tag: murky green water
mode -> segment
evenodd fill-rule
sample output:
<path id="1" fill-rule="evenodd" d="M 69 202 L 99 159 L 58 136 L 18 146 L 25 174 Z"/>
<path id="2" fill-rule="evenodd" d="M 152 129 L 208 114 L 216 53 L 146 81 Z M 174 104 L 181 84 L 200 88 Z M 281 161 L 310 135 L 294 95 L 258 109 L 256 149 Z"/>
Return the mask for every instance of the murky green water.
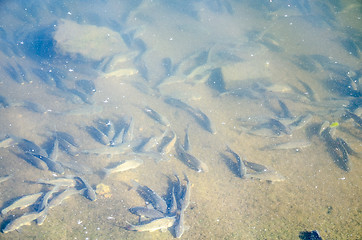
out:
<path id="1" fill-rule="evenodd" d="M 130 207 L 145 206 L 145 201 L 132 187 L 132 179 L 149 187 L 168 199 L 170 179 L 175 173 L 181 176 L 186 173 L 191 183 L 191 202 L 185 213 L 186 230 L 182 239 L 307 239 L 303 233 L 318 230 L 323 239 L 361 239 L 361 190 L 362 162 L 361 130 L 357 122 L 343 117 L 347 109 L 357 115 L 361 108 L 362 76 L 361 62 L 362 34 L 361 22 L 362 8 L 360 1 L 200 1 L 154 1 L 40 2 L 3 1 L 0 5 L 0 60 L 0 94 L 10 105 L 0 104 L 0 140 L 9 135 L 27 139 L 41 146 L 48 142 L 55 130 L 71 134 L 79 145 L 78 152 L 105 147 L 87 132 L 86 127 L 94 126 L 101 120 L 133 119 L 134 127 L 133 138 L 137 140 L 161 135 L 167 128 L 145 114 L 143 108 L 150 107 L 169 120 L 170 127 L 182 141 L 187 127 L 191 144 L 189 152 L 208 166 L 209 172 L 197 172 L 188 167 L 178 158 L 174 148 L 166 155 L 168 160 L 157 162 L 146 156 L 142 157 L 144 164 L 137 168 L 102 178 L 102 168 L 131 157 L 124 154 L 109 156 L 105 155 L 79 154 L 73 157 L 61 150 L 58 161 L 84 167 L 79 172 L 66 168 L 64 175 L 82 175 L 95 188 L 100 182 L 111 187 L 111 197 L 99 196 L 97 201 L 91 201 L 80 195 L 72 196 L 57 207 L 50 209 L 43 225 L 39 226 L 34 222 L 8 234 L 0 233 L 0 239 L 173 239 L 173 231 L 135 232 L 125 229 L 129 223 L 136 224 L 139 218 L 128 211 Z M 0 176 L 13 175 L 10 179 L 0 184 L 0 206 L 5 207 L 21 196 L 52 189 L 32 182 L 42 179 L 52 179 L 61 175 L 50 171 L 36 169 L 18 155 L 22 153 L 15 143 L 8 147 L 0 149 Z M 323 139 L 318 135 L 319 127 L 324 121 L 339 123 L 334 136 L 344 139 L 357 154 L 349 156 L 350 171 L 345 171 L 335 164 Z M 284 181 L 272 183 L 238 177 L 234 164 L 226 156 L 226 145 L 251 162 L 262 164 L 284 177 Z M 306 126 L 289 132 L 271 137 L 255 131 L 255 126 L 272 118 L 282 121 L 299 117 L 308 113 L 313 116 Z M 179 99 L 195 109 L 200 109 L 210 120 L 215 134 L 208 132 L 186 111 L 164 102 L 166 95 Z M 280 150 L 261 150 L 264 146 L 301 140 L 312 142 L 308 148 Z M 31 207 L 1 216 L 1 230 L 13 219 L 35 210 Z M 82 89 L 74 83 L 82 78 L 95 83 L 96 92 L 92 95 L 82 94 Z M 287 106 L 293 117 L 285 118 L 279 100 Z M 211 78 L 214 71 L 220 71 L 222 76 Z M 23 102 L 36 103 L 36 110 Z"/>

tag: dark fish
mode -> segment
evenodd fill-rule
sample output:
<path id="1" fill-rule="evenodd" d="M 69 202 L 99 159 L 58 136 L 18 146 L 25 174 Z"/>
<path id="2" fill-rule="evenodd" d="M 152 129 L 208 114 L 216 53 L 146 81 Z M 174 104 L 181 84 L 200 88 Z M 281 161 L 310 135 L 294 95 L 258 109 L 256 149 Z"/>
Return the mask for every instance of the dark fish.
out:
<path id="1" fill-rule="evenodd" d="M 312 114 L 308 113 L 309 114 L 302 115 L 295 119 L 294 121 L 287 125 L 290 130 L 291 131 L 302 128 L 303 127 L 311 121 L 313 117 Z"/>
<path id="2" fill-rule="evenodd" d="M 166 97 L 164 100 L 164 102 L 174 107 L 182 109 L 186 111 L 190 111 L 191 110 L 192 112 L 192 108 L 187 104 L 178 99 L 170 97 Z"/>
<path id="3" fill-rule="evenodd" d="M 178 206 L 176 196 L 178 196 L 178 194 L 177 194 L 175 186 L 173 186 L 171 192 L 171 200 L 168 207 L 168 214 L 172 215 L 175 214 L 178 208 Z"/>
<path id="4" fill-rule="evenodd" d="M 22 78 L 14 67 L 9 64 L 4 68 L 4 69 L 11 78 L 16 82 L 20 84 L 24 84 L 24 82 Z"/>
<path id="5" fill-rule="evenodd" d="M 185 211 L 188 207 L 190 203 L 191 193 L 191 184 L 186 174 L 184 172 L 184 176 L 186 181 L 186 185 L 183 192 L 181 197 L 180 198 L 179 203 L 180 201 L 180 210 L 181 212 Z"/>
<path id="6" fill-rule="evenodd" d="M 38 155 L 47 156 L 47 155 L 46 151 L 33 142 L 29 140 L 25 139 L 18 139 L 15 137 L 12 139 L 16 139 L 17 143 L 17 145 L 22 151 L 27 152 L 28 152 L 34 155 Z"/>
<path id="7" fill-rule="evenodd" d="M 166 103 L 170 105 L 181 109 L 189 113 L 196 121 L 199 125 L 207 131 L 213 134 L 215 133 L 213 129 L 212 128 L 211 123 L 209 119 L 206 114 L 204 114 L 201 110 L 197 109 L 196 109 L 181 101 L 181 100 L 170 97 L 166 97 L 164 100 Z"/>
<path id="8" fill-rule="evenodd" d="M 197 123 L 207 131 L 213 134 L 217 133 L 212 129 L 211 122 L 209 118 L 208 118 L 206 114 L 204 114 L 201 110 L 197 109 L 193 109 L 193 111 L 188 113 L 190 113 L 193 116 Z"/>
<path id="9" fill-rule="evenodd" d="M 188 152 L 190 149 L 190 143 L 188 131 L 188 127 L 186 128 L 185 129 L 185 134 L 183 147 L 186 152 Z"/>
<path id="10" fill-rule="evenodd" d="M 97 127 L 92 126 L 88 126 L 87 125 L 86 130 L 95 140 L 104 145 L 110 145 L 111 143 L 107 135 L 105 134 L 101 131 L 96 128 Z"/>
<path id="11" fill-rule="evenodd" d="M 143 186 L 134 181 L 132 182 L 135 186 L 136 184 L 136 189 L 139 194 L 147 201 L 148 201 L 153 205 L 154 209 L 155 209 L 163 213 L 167 213 L 167 205 L 164 199 L 160 196 L 154 191 L 148 187 L 147 186 Z"/>
<path id="12" fill-rule="evenodd" d="M 291 113 L 289 109 L 285 103 L 279 99 L 278 98 L 278 102 L 282 110 L 282 112 L 280 116 L 282 118 L 290 118 L 294 117 Z"/>
<path id="13" fill-rule="evenodd" d="M 212 70 L 210 75 L 206 82 L 207 85 L 211 88 L 215 90 L 220 93 L 226 92 L 225 84 L 224 79 L 221 68 L 216 68 Z"/>
<path id="14" fill-rule="evenodd" d="M 86 197 L 90 200 L 93 201 L 97 200 L 96 193 L 94 190 L 87 181 L 83 178 L 79 176 L 75 177 L 75 179 L 80 181 L 84 186 L 86 188 L 85 193 Z"/>
<path id="15" fill-rule="evenodd" d="M 260 173 L 268 171 L 268 168 L 265 166 L 264 165 L 251 162 L 245 160 L 243 161 L 246 167 L 253 170 L 254 171 Z"/>
<path id="16" fill-rule="evenodd" d="M 93 104 L 94 102 L 90 97 L 90 96 L 86 94 L 75 89 L 68 89 L 68 92 L 78 97 L 85 103 L 89 104 Z"/>
<path id="17" fill-rule="evenodd" d="M 3 108 L 6 108 L 10 106 L 9 102 L 6 100 L 6 98 L 0 95 L 0 106 L 1 104 Z"/>
<path id="18" fill-rule="evenodd" d="M 176 152 L 178 156 L 178 158 L 182 161 L 188 166 L 192 169 L 197 171 L 198 172 L 208 172 L 208 167 L 206 164 L 184 150 L 179 140 L 177 140 L 175 144 Z"/>
<path id="19" fill-rule="evenodd" d="M 349 155 L 359 156 L 359 154 L 352 149 L 342 138 L 336 138 L 336 141 L 340 144 L 338 145 L 342 146 Z"/>
<path id="20" fill-rule="evenodd" d="M 162 61 L 162 66 L 164 67 L 165 71 L 165 76 L 168 77 L 172 75 L 173 73 L 173 68 L 171 59 L 167 57 L 168 58 L 163 58 Z"/>
<path id="21" fill-rule="evenodd" d="M 161 218 L 165 217 L 164 213 L 161 212 L 157 210 L 151 208 L 143 207 L 134 207 L 129 209 L 129 211 L 133 214 L 144 217 L 149 218 L 155 219 L 156 218 Z"/>
<path id="22" fill-rule="evenodd" d="M 235 159 L 236 159 L 237 163 L 239 176 L 240 178 L 244 178 L 245 174 L 246 176 L 247 170 L 243 159 L 241 159 L 239 155 L 235 152 L 228 146 L 227 147 L 226 151 L 232 154 Z"/>
<path id="23" fill-rule="evenodd" d="M 93 95 L 96 91 L 95 85 L 93 81 L 89 80 L 81 79 L 83 80 L 77 80 L 75 83 L 76 86 L 86 94 L 91 95 Z"/>
<path id="24" fill-rule="evenodd" d="M 358 127 L 362 127 L 362 118 L 355 114 L 347 110 L 346 111 L 345 116 L 349 118 L 351 118 L 360 126 Z"/>
<path id="25" fill-rule="evenodd" d="M 350 164 L 349 160 L 348 153 L 342 143 L 333 139 L 330 133 L 331 129 L 332 128 L 328 127 L 323 131 L 321 132 L 321 136 L 325 141 L 327 145 L 328 151 L 332 157 L 337 166 L 344 170 L 345 171 L 350 171 Z"/>
<path id="26" fill-rule="evenodd" d="M 312 101 L 314 102 L 318 99 L 316 99 L 316 95 L 314 91 L 312 89 L 308 84 L 304 82 L 299 79 L 297 79 L 302 85 L 304 87 L 305 91 L 302 93 L 305 95 Z"/>
<path id="27" fill-rule="evenodd" d="M 75 147 L 79 147 L 79 146 L 75 141 L 74 137 L 71 135 L 65 132 L 56 131 L 55 133 L 57 138 L 59 139 L 63 139 L 64 140 Z"/>
<path id="28" fill-rule="evenodd" d="M 25 152 L 24 155 L 17 155 L 22 158 L 27 162 L 37 168 L 41 170 L 48 170 L 48 168 L 47 164 L 43 161 L 36 157 L 32 154 L 29 152 Z"/>
<path id="29" fill-rule="evenodd" d="M 43 161 L 47 164 L 49 170 L 57 173 L 62 174 L 64 173 L 64 169 L 60 163 L 53 160 L 45 156 L 34 154 L 33 155 Z"/>
<path id="30" fill-rule="evenodd" d="M 352 55 L 357 58 L 360 58 L 360 50 L 357 44 L 351 39 L 344 39 L 340 41 L 342 45 L 349 54 Z"/>
<path id="31" fill-rule="evenodd" d="M 151 108 L 147 106 L 143 108 L 143 110 L 149 117 L 153 119 L 159 123 L 164 126 L 169 126 L 170 124 L 168 120 L 164 117 L 162 116 L 154 110 Z"/>

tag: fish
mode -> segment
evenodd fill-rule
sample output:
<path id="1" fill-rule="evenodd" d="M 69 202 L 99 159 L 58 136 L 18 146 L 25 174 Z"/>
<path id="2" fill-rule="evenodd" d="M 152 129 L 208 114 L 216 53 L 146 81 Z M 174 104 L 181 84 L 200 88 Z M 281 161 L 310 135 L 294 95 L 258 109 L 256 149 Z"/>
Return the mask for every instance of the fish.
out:
<path id="1" fill-rule="evenodd" d="M 104 169 L 105 177 L 107 177 L 111 174 L 125 171 L 136 168 L 143 164 L 143 160 L 141 159 L 131 159 L 129 160 L 124 160 L 122 161 L 114 167 L 112 168 L 106 168 Z"/>
<path id="2" fill-rule="evenodd" d="M 158 146 L 157 150 L 163 155 L 168 154 L 174 146 L 176 142 L 177 138 L 176 134 L 172 129 L 171 131 L 172 136 L 164 136 L 161 141 L 161 142 Z"/>
<path id="3" fill-rule="evenodd" d="M 134 207 L 129 209 L 129 211 L 133 214 L 143 217 L 155 219 L 157 218 L 161 218 L 165 217 L 164 213 L 161 212 L 152 208 L 142 207 Z"/>
<path id="4" fill-rule="evenodd" d="M 12 175 L 6 175 L 8 176 L 4 176 L 0 177 L 0 183 L 4 182 L 10 179 L 11 177 L 12 179 Z"/>
<path id="5" fill-rule="evenodd" d="M 179 200 L 180 204 L 180 210 L 181 212 L 185 211 L 188 207 L 190 203 L 191 193 L 191 184 L 186 174 L 184 172 L 184 176 L 186 181 L 186 185 L 183 193 Z"/>
<path id="6" fill-rule="evenodd" d="M 328 151 L 332 157 L 337 166 L 341 168 L 343 170 L 347 172 L 350 171 L 350 163 L 348 153 L 344 146 L 343 142 L 333 139 L 330 133 L 332 129 L 328 126 L 326 129 L 321 132 L 321 136 L 326 143 Z M 326 123 L 322 124 L 322 127 L 327 124 L 324 124 Z"/>
<path id="7" fill-rule="evenodd" d="M 56 131 L 55 134 L 57 139 L 63 140 L 72 145 L 75 147 L 79 147 L 79 146 L 76 142 L 73 136 L 68 133 L 59 131 Z"/>
<path id="8" fill-rule="evenodd" d="M 96 92 L 96 88 L 94 82 L 90 80 L 83 79 L 75 81 L 75 86 L 76 84 L 77 88 L 82 90 L 85 94 L 92 95 Z"/>
<path id="9" fill-rule="evenodd" d="M 143 108 L 144 113 L 146 113 L 149 117 L 153 119 L 160 124 L 167 127 L 171 125 L 170 124 L 168 120 L 163 116 L 162 116 L 154 110 L 148 106 L 147 106 Z"/>
<path id="10" fill-rule="evenodd" d="M 36 155 L 47 156 L 47 155 L 46 151 L 33 142 L 29 140 L 25 139 L 19 139 L 15 137 L 11 137 L 17 142 L 17 145 L 22 151 L 32 153 L 30 154 Z"/>
<path id="11" fill-rule="evenodd" d="M 16 142 L 16 141 L 10 137 L 8 135 L 7 137 L 1 140 L 0 141 L 0 148 L 7 148 L 17 143 Z"/>
<path id="12" fill-rule="evenodd" d="M 56 185 L 53 189 L 47 192 L 43 197 L 40 204 L 39 205 L 38 210 L 37 208 L 38 212 L 43 210 L 48 207 L 48 202 L 50 198 L 51 198 L 54 193 L 58 192 L 60 186 L 58 185 Z M 38 220 L 37 223 L 39 226 Z"/>
<path id="13" fill-rule="evenodd" d="M 52 198 L 48 204 L 48 208 L 50 209 L 55 207 L 59 205 L 65 200 L 72 196 L 73 195 L 78 194 L 82 194 L 84 193 L 86 189 L 84 188 L 80 190 L 78 190 L 74 188 L 68 188 L 64 190 L 64 191 Z"/>
<path id="14" fill-rule="evenodd" d="M 108 136 L 98 129 L 96 127 L 92 126 L 88 126 L 87 125 L 86 130 L 89 134 L 90 135 L 97 141 L 102 144 L 107 146 L 111 144 L 109 139 Z"/>
<path id="15" fill-rule="evenodd" d="M 268 169 L 267 171 L 251 173 L 247 173 L 244 177 L 246 179 L 250 179 L 254 180 L 265 181 L 270 183 L 279 182 L 285 181 L 285 177 L 281 175 L 275 171 L 271 170 Z"/>
<path id="16" fill-rule="evenodd" d="M 75 178 L 75 179 L 80 181 L 84 186 L 86 188 L 85 193 L 86 197 L 90 200 L 92 201 L 96 201 L 97 199 L 96 192 L 94 190 L 87 181 L 83 178 L 79 176 L 78 176 L 76 177 Z"/>
<path id="17" fill-rule="evenodd" d="M 247 170 L 243 159 L 241 159 L 239 155 L 235 152 L 228 146 L 225 147 L 227 147 L 226 151 L 232 154 L 235 159 L 236 159 L 237 163 L 239 176 L 240 178 L 244 178 L 245 174 L 246 176 Z"/>
<path id="18" fill-rule="evenodd" d="M 243 161 L 246 167 L 256 172 L 260 173 L 268 171 L 268 168 L 265 166 L 261 164 L 250 162 L 246 160 Z"/>
<path id="19" fill-rule="evenodd" d="M 16 230 L 25 225 L 30 225 L 32 221 L 36 220 L 38 218 L 44 214 L 46 213 L 46 209 L 40 212 L 33 212 L 25 214 L 20 217 L 13 220 L 9 223 L 6 226 L 2 231 L 3 233 L 7 233 Z"/>
<path id="20" fill-rule="evenodd" d="M 154 191 L 148 187 L 147 186 L 143 186 L 138 183 L 134 181 L 132 181 L 132 184 L 135 185 L 137 192 L 147 201 L 148 201 L 153 205 L 154 209 L 155 209 L 163 213 L 166 213 L 167 211 L 167 205 L 164 199 L 160 196 Z"/>
<path id="21" fill-rule="evenodd" d="M 291 123 L 287 124 L 287 125 L 291 132 L 292 131 L 302 128 L 310 122 L 313 118 L 312 114 L 308 113 L 304 115 L 302 115 L 293 120 Z"/>
<path id="22" fill-rule="evenodd" d="M 164 230 L 174 225 L 175 221 L 175 217 L 173 216 L 174 217 L 169 217 L 159 218 L 142 224 L 136 225 L 129 224 L 127 228 L 128 230 L 141 232 L 145 232 L 145 231 L 149 232 L 153 232 L 159 230 Z"/>
<path id="23" fill-rule="evenodd" d="M 178 193 L 176 193 L 176 189 L 174 185 L 172 188 L 171 195 L 171 200 L 169 205 L 167 209 L 168 209 L 168 214 L 171 215 L 175 214 L 178 208 L 178 206 L 176 196 L 178 196 Z"/>
<path id="24" fill-rule="evenodd" d="M 34 204 L 43 194 L 43 192 L 33 194 L 24 196 L 13 202 L 12 204 L 5 208 L 1 210 L 1 214 L 4 215 L 8 213 L 8 212 L 18 208 L 23 209 Z"/>
<path id="25" fill-rule="evenodd" d="M 190 149 L 190 141 L 189 139 L 188 128 L 189 130 L 188 125 L 186 129 L 185 127 L 185 134 L 183 147 L 186 152 L 188 152 Z"/>
<path id="26" fill-rule="evenodd" d="M 362 118 L 355 114 L 347 110 L 346 111 L 345 116 L 349 118 L 351 118 L 357 123 L 359 127 L 362 127 Z"/>
<path id="27" fill-rule="evenodd" d="M 177 214 L 174 226 L 174 235 L 176 238 L 180 238 L 183 234 L 185 229 L 184 224 L 184 211 L 181 210 L 179 214 Z"/>
<path id="28" fill-rule="evenodd" d="M 207 165 L 206 164 L 184 150 L 179 140 L 177 140 L 175 144 L 176 152 L 178 156 L 178 158 L 182 161 L 188 166 L 192 169 L 197 171 L 198 172 L 208 172 L 209 170 Z"/>
<path id="29" fill-rule="evenodd" d="M 311 142 L 309 141 L 302 140 L 300 141 L 290 141 L 281 143 L 273 144 L 263 147 L 259 150 L 284 150 L 295 149 L 299 149 L 311 146 Z"/>
<path id="30" fill-rule="evenodd" d="M 77 182 L 73 177 L 69 176 L 70 177 L 59 178 L 47 180 L 43 179 L 38 179 L 35 183 L 47 185 L 60 186 L 71 188 L 71 187 L 75 187 L 77 184 Z"/>
<path id="31" fill-rule="evenodd" d="M 37 157 L 33 155 L 33 154 L 29 152 L 25 152 L 24 155 L 17 155 L 22 158 L 27 162 L 37 168 L 41 170 L 48 170 L 48 167 L 46 163 Z"/>
<path id="32" fill-rule="evenodd" d="M 6 100 L 6 98 L 0 95 L 0 106 L 1 104 L 3 108 L 6 108 L 10 106 L 9 102 Z"/>
<path id="33" fill-rule="evenodd" d="M 35 154 L 31 154 L 34 156 L 45 162 L 47 165 L 49 170 L 60 174 L 64 174 L 65 171 L 61 164 L 58 162 L 54 161 L 51 159 L 45 156 Z"/>

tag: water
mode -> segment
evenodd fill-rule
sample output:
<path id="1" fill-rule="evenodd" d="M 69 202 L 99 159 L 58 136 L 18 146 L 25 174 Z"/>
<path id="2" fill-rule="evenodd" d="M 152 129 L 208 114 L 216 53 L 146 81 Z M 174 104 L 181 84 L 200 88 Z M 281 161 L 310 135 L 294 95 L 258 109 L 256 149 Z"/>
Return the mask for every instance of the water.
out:
<path id="1" fill-rule="evenodd" d="M 111 197 L 100 196 L 93 202 L 82 196 L 73 196 L 49 211 L 48 216 L 43 225 L 22 226 L 19 232 L 1 233 L 0 239 L 173 239 L 173 231 L 148 233 L 132 232 L 125 229 L 128 223 L 137 224 L 138 218 L 127 210 L 132 207 L 145 205 L 145 201 L 132 188 L 132 179 L 166 197 L 172 175 L 186 173 L 192 184 L 190 205 L 185 214 L 185 225 L 190 226 L 181 238 L 188 239 L 306 239 L 302 232 L 318 230 L 323 239 L 360 239 L 361 199 L 361 162 L 359 156 L 349 156 L 351 169 L 348 173 L 335 164 L 325 144 L 317 133 L 323 121 L 340 122 L 334 137 L 341 137 L 357 152 L 361 152 L 361 130 L 353 120 L 345 121 L 342 116 L 347 108 L 351 111 L 360 106 L 361 90 L 361 3 L 357 1 L 200 1 L 193 2 L 143 1 L 54 2 L 5 2 L 1 4 L 0 93 L 11 105 L 0 109 L 1 115 L 0 136 L 12 135 L 30 140 L 41 146 L 46 145 L 55 130 L 70 133 L 80 146 L 78 151 L 105 147 L 86 132 L 86 126 L 96 126 L 99 120 L 134 119 L 134 140 L 161 135 L 166 128 L 145 114 L 142 109 L 147 105 L 168 119 L 171 128 L 182 142 L 187 126 L 191 144 L 190 153 L 207 164 L 209 173 L 195 172 L 178 159 L 173 148 L 167 161 L 156 162 L 144 156 L 144 165 L 134 169 L 102 178 L 101 169 L 131 157 L 123 155 L 70 155 L 61 150 L 59 160 L 83 167 L 82 173 L 67 169 L 65 175 L 83 175 L 93 187 L 101 183 L 111 186 Z M 0 176 L 13 175 L 11 179 L 1 183 L 0 206 L 6 207 L 17 197 L 51 189 L 31 182 L 41 179 L 52 179 L 60 174 L 34 168 L 17 155 L 21 153 L 15 145 L 0 149 Z M 257 125 L 282 114 L 278 99 L 285 103 L 294 117 L 311 112 L 313 118 L 305 127 L 293 131 L 291 136 L 268 137 L 252 131 Z M 233 164 L 225 160 L 226 144 L 249 161 L 265 165 L 285 177 L 285 181 L 272 183 L 239 178 Z M 166 104 L 163 100 L 165 96 L 174 97 L 205 113 L 211 121 L 215 135 L 204 130 L 187 111 Z M 309 148 L 268 151 L 259 150 L 267 145 L 296 140 L 307 140 L 313 143 Z M 95 85 L 96 93 L 85 95 L 75 82 L 82 79 L 91 80 Z M 1 230 L 11 220 L 35 209 L 29 208 L 1 217 Z M 214 83 L 208 79 L 214 69 L 221 71 L 224 82 L 217 78 Z M 33 108 L 25 100 L 37 105 Z"/>

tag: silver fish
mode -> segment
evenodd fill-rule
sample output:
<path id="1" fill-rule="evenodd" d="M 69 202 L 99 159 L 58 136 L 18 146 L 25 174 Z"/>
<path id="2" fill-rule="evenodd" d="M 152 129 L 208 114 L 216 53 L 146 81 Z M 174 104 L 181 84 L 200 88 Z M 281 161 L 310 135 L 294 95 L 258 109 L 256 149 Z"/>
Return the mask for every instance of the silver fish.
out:
<path id="1" fill-rule="evenodd" d="M 78 179 L 82 184 L 83 182 L 84 187 L 86 188 L 85 193 L 88 199 L 92 201 L 93 201 L 97 200 L 96 193 L 94 190 L 87 181 L 83 178 L 79 176 L 75 177 L 75 179 Z"/>
<path id="2" fill-rule="evenodd" d="M 120 162 L 119 164 L 112 168 L 106 168 L 104 169 L 105 175 L 105 177 L 109 176 L 111 174 L 125 171 L 136 168 L 143 164 L 143 160 L 141 159 L 132 159 L 128 160 L 125 160 Z"/>
<path id="3" fill-rule="evenodd" d="M 152 232 L 159 230 L 164 230 L 174 225 L 175 221 L 175 217 L 165 217 L 163 218 L 155 219 L 143 224 L 137 225 L 135 225 L 129 224 L 130 225 L 126 228 L 129 230 L 134 231 L 145 232 L 143 231 Z"/>
<path id="4" fill-rule="evenodd" d="M 18 208 L 23 209 L 34 204 L 43 194 L 43 192 L 38 192 L 40 193 L 37 193 L 21 197 L 21 198 L 15 201 L 9 206 L 3 209 L 2 208 L 1 214 L 4 215 L 8 213 L 8 212 Z"/>
<path id="5" fill-rule="evenodd" d="M 156 218 L 161 218 L 165 217 L 164 213 L 161 212 L 152 208 L 142 207 L 134 207 L 129 209 L 129 211 L 133 214 L 140 216 L 144 216 L 143 217 L 155 219 Z"/>
<path id="6" fill-rule="evenodd" d="M 20 217 L 15 219 L 6 225 L 6 226 L 2 231 L 3 233 L 7 233 L 16 230 L 25 225 L 30 225 L 32 221 L 33 221 L 40 217 L 41 216 L 46 213 L 46 210 L 44 210 L 40 212 L 34 212 L 25 214 Z"/>

